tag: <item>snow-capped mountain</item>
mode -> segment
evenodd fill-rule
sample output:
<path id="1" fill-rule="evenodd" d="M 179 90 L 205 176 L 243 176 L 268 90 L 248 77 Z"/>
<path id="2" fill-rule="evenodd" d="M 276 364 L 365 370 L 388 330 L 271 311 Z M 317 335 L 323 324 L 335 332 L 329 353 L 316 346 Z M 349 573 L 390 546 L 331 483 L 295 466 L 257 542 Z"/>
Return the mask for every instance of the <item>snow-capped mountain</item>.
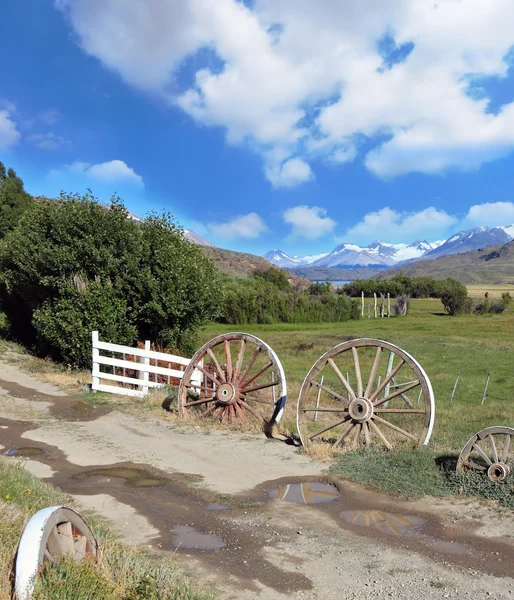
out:
<path id="1" fill-rule="evenodd" d="M 365 267 L 385 268 L 406 260 L 422 257 L 426 252 L 436 248 L 444 241 L 431 243 L 418 240 L 410 244 L 392 244 L 376 241 L 368 246 L 364 247 L 349 243 L 340 244 L 330 252 L 302 257 L 288 255 L 280 250 L 273 250 L 263 256 L 273 264 L 285 268 L 309 266 L 350 268 L 367 266 Z"/>
<path id="2" fill-rule="evenodd" d="M 514 225 L 499 227 L 480 227 L 465 231 L 460 232 L 452 236 L 437 248 L 428 252 L 422 256 L 423 259 L 430 259 L 451 254 L 461 253 L 479 249 L 487 246 L 506 243 L 514 239 Z"/>
<path id="3" fill-rule="evenodd" d="M 193 231 L 188 229 L 184 229 L 184 237 L 190 242 L 199 245 L 204 246 L 215 247 L 215 245 L 210 242 L 197 234 Z"/>

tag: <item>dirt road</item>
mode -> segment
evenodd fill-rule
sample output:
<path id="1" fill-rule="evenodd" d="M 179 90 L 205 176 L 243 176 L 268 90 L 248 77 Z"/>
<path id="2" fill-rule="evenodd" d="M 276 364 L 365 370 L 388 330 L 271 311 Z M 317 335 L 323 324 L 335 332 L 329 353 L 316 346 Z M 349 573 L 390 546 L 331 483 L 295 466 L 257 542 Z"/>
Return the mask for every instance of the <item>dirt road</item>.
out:
<path id="1" fill-rule="evenodd" d="M 322 463 L 313 462 L 291 446 L 259 436 L 179 426 L 164 420 L 136 417 L 69 397 L 6 364 L 0 363 L 0 446 L 16 460 L 22 460 L 29 470 L 74 496 L 79 504 L 105 515 L 128 540 L 175 553 L 186 569 L 194 569 L 205 584 L 212 583 L 222 598 L 298 599 L 437 598 L 514 598 L 514 521 L 511 511 L 471 501 L 427 500 L 415 503 L 401 502 L 349 483 L 331 479 Z"/>

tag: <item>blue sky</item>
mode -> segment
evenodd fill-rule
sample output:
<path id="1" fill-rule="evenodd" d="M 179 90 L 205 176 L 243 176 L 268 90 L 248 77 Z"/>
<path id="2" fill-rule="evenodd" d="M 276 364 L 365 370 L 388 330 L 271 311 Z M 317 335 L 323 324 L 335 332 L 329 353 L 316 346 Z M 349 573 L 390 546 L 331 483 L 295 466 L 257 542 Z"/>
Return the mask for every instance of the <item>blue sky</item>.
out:
<path id="1" fill-rule="evenodd" d="M 420 0 L 319 1 L 303 0 L 190 0 L 181 4 L 170 0 L 20 0 L 6 4 L 0 24 L 0 54 L 3 58 L 0 86 L 0 160 L 16 169 L 31 194 L 55 197 L 62 191 L 83 193 L 88 187 L 104 201 L 117 192 L 132 212 L 142 215 L 151 211 L 170 210 L 181 224 L 222 247 L 261 254 L 276 246 L 291 254 L 312 254 L 331 250 L 337 243 L 404 242 L 444 239 L 459 230 L 481 225 L 514 224 L 514 5 L 509 0 L 446 0 L 437 4 Z"/>

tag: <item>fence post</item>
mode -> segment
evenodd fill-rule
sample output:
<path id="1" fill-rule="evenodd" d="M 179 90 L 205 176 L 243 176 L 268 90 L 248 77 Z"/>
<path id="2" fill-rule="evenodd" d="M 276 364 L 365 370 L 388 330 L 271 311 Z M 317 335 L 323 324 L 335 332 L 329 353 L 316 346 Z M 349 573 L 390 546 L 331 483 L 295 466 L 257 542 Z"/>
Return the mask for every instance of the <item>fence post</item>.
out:
<path id="1" fill-rule="evenodd" d="M 139 371 L 139 379 L 143 380 L 142 391 L 143 395 L 147 395 L 149 391 L 149 387 L 144 383 L 148 384 L 149 380 L 149 371 Z M 149 365 L 150 363 L 150 358 L 147 356 L 141 356 L 139 360 L 140 364 Z M 145 346 L 144 350 L 148 352 L 151 350 L 151 344 L 149 340 L 145 340 Z"/>
<path id="2" fill-rule="evenodd" d="M 364 293 L 362 290 L 361 295 L 361 310 L 362 318 L 364 318 Z"/>
<path id="3" fill-rule="evenodd" d="M 377 296 L 375 292 L 374 294 L 374 317 L 376 320 L 377 316 Z"/>
<path id="4" fill-rule="evenodd" d="M 100 383 L 100 366 L 99 364 L 100 352 L 98 348 L 99 335 L 98 331 L 92 331 L 92 336 L 92 390 L 98 390 Z"/>
<path id="5" fill-rule="evenodd" d="M 387 316 L 388 318 L 390 317 L 391 309 L 390 294 L 389 291 L 387 295 L 388 303 L 388 312 Z"/>

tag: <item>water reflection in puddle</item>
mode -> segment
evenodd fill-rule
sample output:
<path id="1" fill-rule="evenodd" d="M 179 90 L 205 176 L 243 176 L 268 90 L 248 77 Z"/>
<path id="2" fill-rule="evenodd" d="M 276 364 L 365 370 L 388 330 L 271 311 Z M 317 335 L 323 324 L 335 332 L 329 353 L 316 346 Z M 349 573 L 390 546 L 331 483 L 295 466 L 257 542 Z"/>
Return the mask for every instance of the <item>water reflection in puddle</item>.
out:
<path id="1" fill-rule="evenodd" d="M 420 517 L 396 515 L 382 511 L 372 510 L 351 510 L 340 512 L 341 518 L 345 521 L 352 524 L 377 529 L 382 532 L 391 535 L 411 535 L 419 531 L 421 527 L 425 524 L 425 520 Z"/>
<path id="2" fill-rule="evenodd" d="M 19 447 L 21 448 L 7 450 L 5 453 L 8 456 L 15 457 L 13 456 L 20 457 L 27 457 L 38 456 L 44 454 L 44 450 L 42 448 L 34 447 Z"/>
<path id="3" fill-rule="evenodd" d="M 172 546 L 175 548 L 198 550 L 213 550 L 223 548 L 225 544 L 222 538 L 214 534 L 207 534 L 189 526 L 177 526 L 172 530 L 174 535 L 172 541 Z"/>
<path id="4" fill-rule="evenodd" d="M 449 541 L 438 540 L 427 536 L 421 536 L 421 540 L 423 544 L 439 553 L 457 555 L 462 555 L 471 554 L 470 550 L 465 544 Z"/>
<path id="5" fill-rule="evenodd" d="M 113 467 L 111 468 L 105 468 L 86 471 L 73 475 L 71 479 L 78 480 L 84 480 L 96 476 L 109 477 L 124 479 L 127 486 L 141 488 L 163 486 L 170 482 L 166 479 L 155 475 L 150 471 L 141 468 L 119 467 Z"/>
<path id="6" fill-rule="evenodd" d="M 218 511 L 227 510 L 228 508 L 228 506 L 215 503 L 208 503 L 205 508 L 208 510 L 213 511 Z"/>
<path id="7" fill-rule="evenodd" d="M 268 495 L 272 498 L 277 498 L 282 501 L 291 502 L 298 504 L 316 504 L 332 502 L 339 497 L 339 493 L 336 487 L 331 485 L 325 484 L 318 482 L 304 482 L 302 483 L 290 483 L 268 491 Z"/>

